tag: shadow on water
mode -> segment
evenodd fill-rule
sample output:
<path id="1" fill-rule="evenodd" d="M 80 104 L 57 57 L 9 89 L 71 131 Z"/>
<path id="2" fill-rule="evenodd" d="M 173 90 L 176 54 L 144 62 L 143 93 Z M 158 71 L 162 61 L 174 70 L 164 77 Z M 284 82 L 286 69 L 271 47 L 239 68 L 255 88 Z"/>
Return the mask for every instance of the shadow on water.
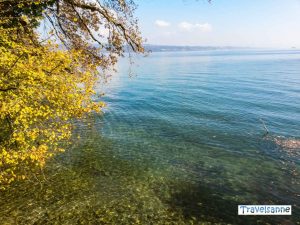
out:
<path id="1" fill-rule="evenodd" d="M 167 202 L 172 208 L 180 210 L 183 214 L 185 218 L 195 218 L 199 219 L 204 218 L 210 218 L 212 222 L 217 222 L 222 221 L 228 223 L 234 222 L 234 218 L 232 218 L 236 216 L 237 207 L 238 203 L 230 200 L 223 199 L 221 195 L 212 191 L 210 188 L 204 186 L 198 185 L 189 185 L 184 189 L 177 192 L 173 193 L 171 197 Z"/>
<path id="2" fill-rule="evenodd" d="M 209 221 L 213 223 L 228 224 L 247 224 L 251 225 L 256 224 L 297 224 L 297 218 L 291 219 L 291 216 L 282 217 L 284 216 L 275 217 L 277 216 L 238 216 L 237 213 L 238 205 L 246 204 L 251 205 L 251 203 L 247 202 L 235 201 L 230 199 L 226 199 L 226 194 L 216 191 L 213 187 L 202 186 L 201 184 L 193 185 L 187 184 L 184 188 L 179 191 L 174 192 L 171 196 L 167 201 L 167 202 L 173 210 L 178 211 L 183 215 L 185 219 L 192 219 L 195 221 Z"/>

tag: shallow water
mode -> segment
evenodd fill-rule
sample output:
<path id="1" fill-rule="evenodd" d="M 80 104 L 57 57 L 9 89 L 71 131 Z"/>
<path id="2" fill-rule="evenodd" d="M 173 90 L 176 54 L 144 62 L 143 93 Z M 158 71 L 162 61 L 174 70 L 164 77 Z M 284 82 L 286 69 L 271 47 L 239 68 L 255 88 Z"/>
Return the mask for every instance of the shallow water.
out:
<path id="1" fill-rule="evenodd" d="M 300 51 L 246 50 L 230 50 L 226 51 L 174 52 L 153 53 L 149 56 L 135 58 L 135 63 L 131 68 L 125 58 L 118 65 L 118 72 L 104 88 L 99 86 L 99 91 L 106 91 L 104 99 L 108 105 L 103 115 L 91 118 L 90 126 L 80 123 L 77 131 L 83 138 L 75 143 L 74 147 L 48 164 L 44 172 L 46 179 L 41 179 L 37 182 L 17 184 L 9 191 L 0 196 L 1 209 L 0 216 L 9 224 L 21 223 L 26 224 L 139 224 L 181 224 L 206 223 L 243 224 L 295 224 L 300 221 L 300 150 L 298 145 L 300 138 Z M 293 205 L 293 216 L 237 217 L 237 204 L 282 204 Z M 127 72 L 131 69 L 134 75 L 129 77 Z"/>

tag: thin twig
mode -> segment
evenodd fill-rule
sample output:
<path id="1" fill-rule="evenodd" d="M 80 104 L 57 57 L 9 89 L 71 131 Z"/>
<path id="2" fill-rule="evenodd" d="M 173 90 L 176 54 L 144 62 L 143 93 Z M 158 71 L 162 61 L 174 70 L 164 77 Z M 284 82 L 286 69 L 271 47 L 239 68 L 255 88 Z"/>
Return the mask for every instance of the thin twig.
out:
<path id="1" fill-rule="evenodd" d="M 12 65 L 3 75 L 4 76 L 6 76 L 13 68 L 17 63 L 25 54 L 24 52 L 23 54 L 18 57 Z"/>
<path id="2" fill-rule="evenodd" d="M 269 131 L 265 123 L 262 119 L 261 117 L 260 120 L 261 121 L 266 132 L 267 135 L 269 132 Z"/>

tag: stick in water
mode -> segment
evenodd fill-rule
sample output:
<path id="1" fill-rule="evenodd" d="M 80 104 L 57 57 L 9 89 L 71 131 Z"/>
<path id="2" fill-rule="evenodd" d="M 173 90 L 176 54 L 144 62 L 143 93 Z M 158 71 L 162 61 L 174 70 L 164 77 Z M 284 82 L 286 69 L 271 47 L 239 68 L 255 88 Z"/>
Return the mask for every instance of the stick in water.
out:
<path id="1" fill-rule="evenodd" d="M 264 121 L 260 118 L 261 123 L 262 121 L 263 126 L 266 131 L 266 133 L 269 133 L 269 131 L 266 126 Z"/>

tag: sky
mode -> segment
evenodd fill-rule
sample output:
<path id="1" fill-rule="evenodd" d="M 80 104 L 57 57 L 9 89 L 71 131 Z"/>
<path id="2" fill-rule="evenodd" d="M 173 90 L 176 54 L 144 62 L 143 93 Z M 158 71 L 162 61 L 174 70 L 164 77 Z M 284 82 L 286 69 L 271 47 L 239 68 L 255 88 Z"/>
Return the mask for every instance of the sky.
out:
<path id="1" fill-rule="evenodd" d="M 300 48 L 300 0 L 212 0 L 211 4 L 205 0 L 134 0 L 139 5 L 135 14 L 138 18 L 143 37 L 147 39 L 147 44 L 170 45 L 187 45 L 210 46 L 256 47 L 277 48 L 288 48 L 295 47 Z"/>

